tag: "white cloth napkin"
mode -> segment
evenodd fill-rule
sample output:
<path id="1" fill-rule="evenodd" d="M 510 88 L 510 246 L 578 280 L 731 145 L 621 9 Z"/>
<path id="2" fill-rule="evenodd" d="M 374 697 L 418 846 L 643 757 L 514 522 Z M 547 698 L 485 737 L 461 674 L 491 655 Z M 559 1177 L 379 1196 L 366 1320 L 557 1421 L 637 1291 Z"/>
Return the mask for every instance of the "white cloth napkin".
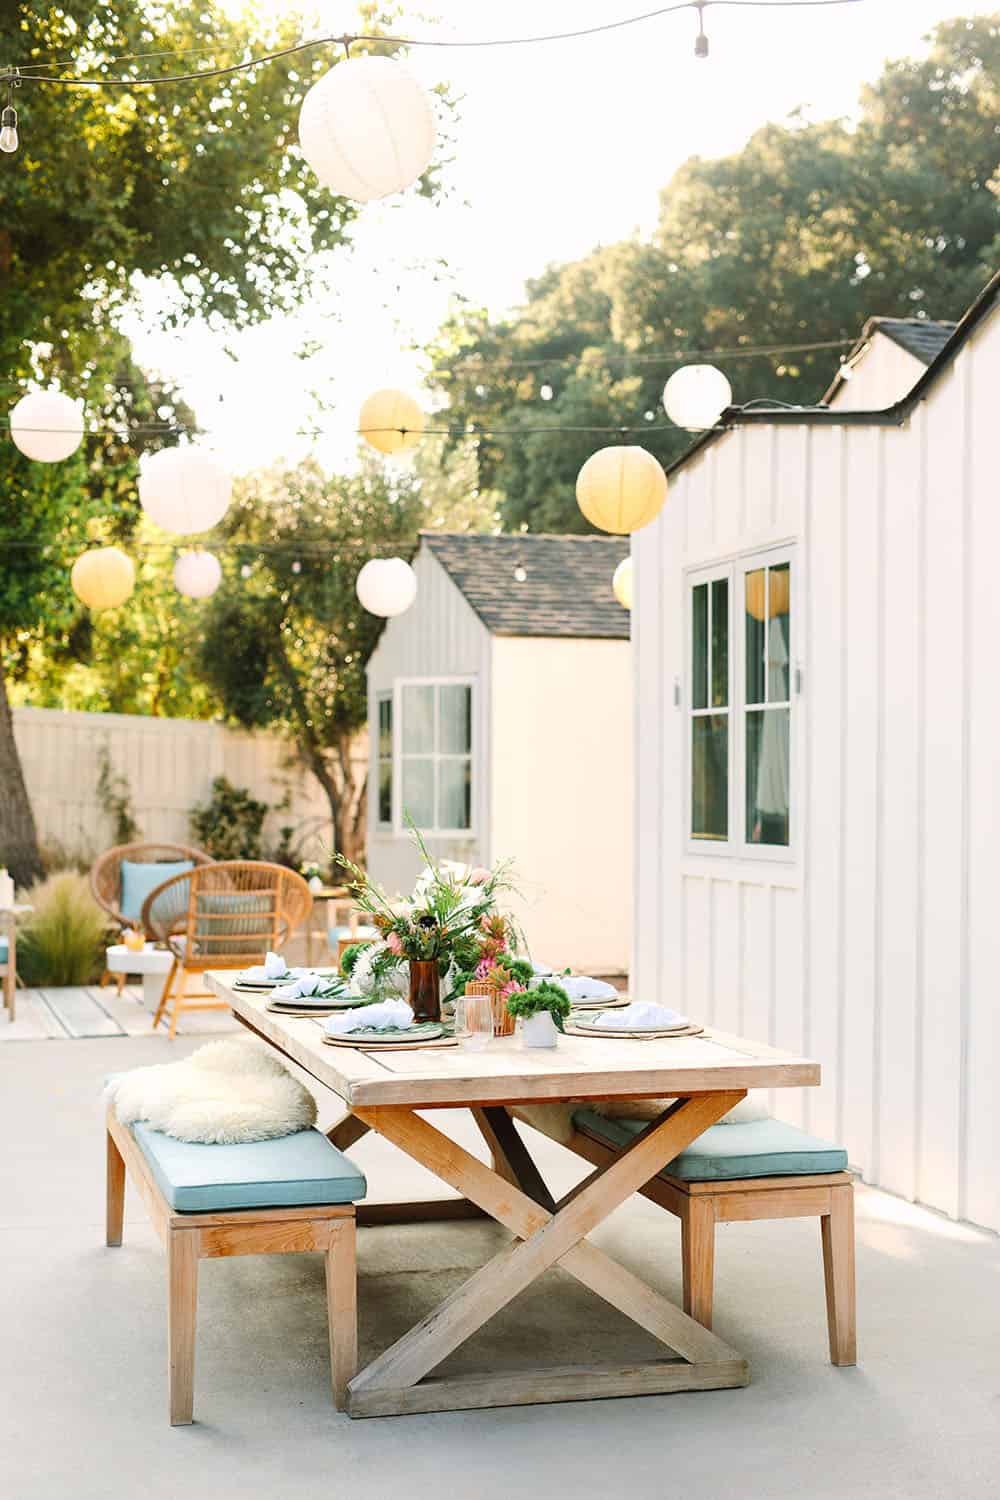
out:
<path id="1" fill-rule="evenodd" d="M 667 1007 L 648 1002 L 634 1002 L 623 1008 L 599 1013 L 594 1023 L 606 1028 L 627 1030 L 665 1028 L 677 1025 L 687 1024 L 687 1018 Z"/>
<path id="2" fill-rule="evenodd" d="M 325 990 L 329 985 L 329 978 L 305 970 L 296 970 L 292 982 L 275 987 L 271 993 L 272 999 L 293 1000 L 314 995 L 321 990 Z"/>
<path id="3" fill-rule="evenodd" d="M 570 1000 L 614 999 L 618 993 L 614 987 L 605 981 L 584 976 L 559 977 L 556 982 L 565 990 Z"/>
<path id="4" fill-rule="evenodd" d="M 268 951 L 266 955 L 264 964 L 251 967 L 244 972 L 242 977 L 245 981 L 253 983 L 260 983 L 266 980 L 279 979 L 303 972 L 302 970 L 289 970 L 286 961 L 278 954 Z"/>
<path id="5" fill-rule="evenodd" d="M 328 1034 L 345 1035 L 362 1028 L 374 1028 L 380 1031 L 391 1029 L 406 1029 L 412 1025 L 415 1016 L 409 1004 L 401 1000 L 390 999 L 360 1007 L 348 1012 L 328 1017 L 323 1025 Z"/>

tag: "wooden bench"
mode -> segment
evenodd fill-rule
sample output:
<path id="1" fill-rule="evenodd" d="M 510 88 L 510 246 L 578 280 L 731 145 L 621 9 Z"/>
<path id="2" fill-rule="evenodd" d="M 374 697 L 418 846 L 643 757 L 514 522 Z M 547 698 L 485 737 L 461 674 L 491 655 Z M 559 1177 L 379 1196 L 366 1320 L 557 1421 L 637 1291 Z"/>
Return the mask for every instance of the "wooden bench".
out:
<path id="1" fill-rule="evenodd" d="M 856 1308 L 853 1179 L 846 1169 L 846 1152 L 774 1119 L 738 1124 L 717 1124 L 695 1140 L 674 1162 L 639 1189 L 642 1195 L 680 1218 L 684 1312 L 709 1329 L 713 1323 L 715 1228 L 717 1224 L 800 1216 L 818 1216 L 820 1221 L 830 1356 L 834 1366 L 856 1365 Z M 571 1135 L 557 1134 L 549 1122 L 531 1110 L 515 1107 L 511 1112 L 600 1168 L 611 1162 L 647 1122 L 638 1120 L 609 1119 L 583 1107 L 573 1111 Z"/>
<path id="2" fill-rule="evenodd" d="M 122 1239 L 126 1171 L 140 1192 L 168 1255 L 168 1364 L 170 1425 L 192 1423 L 198 1265 L 200 1258 L 312 1251 L 324 1253 L 334 1404 L 341 1409 L 357 1362 L 355 1202 L 366 1195 L 365 1179 L 352 1163 L 317 1130 L 302 1131 L 282 1139 L 235 1146 L 192 1145 L 171 1139 L 140 1124 L 130 1128 L 120 1124 L 111 1105 L 107 1115 L 107 1246 L 120 1246 Z"/>

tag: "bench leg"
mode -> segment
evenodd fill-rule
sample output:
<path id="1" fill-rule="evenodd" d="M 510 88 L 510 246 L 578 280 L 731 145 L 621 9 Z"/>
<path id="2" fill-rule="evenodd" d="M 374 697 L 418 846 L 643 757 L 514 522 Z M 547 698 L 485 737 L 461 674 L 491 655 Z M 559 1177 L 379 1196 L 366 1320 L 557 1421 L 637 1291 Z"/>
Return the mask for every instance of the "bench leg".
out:
<path id="1" fill-rule="evenodd" d="M 193 1398 L 198 1269 L 199 1230 L 180 1228 L 169 1230 L 167 1247 L 168 1269 L 168 1375 L 170 1424 L 175 1425 L 190 1424 L 193 1420 Z"/>
<path id="2" fill-rule="evenodd" d="M 125 1189 L 125 1163 L 109 1131 L 106 1136 L 107 1148 L 106 1192 L 106 1244 L 111 1247 L 120 1246 L 122 1241 Z"/>
<path id="3" fill-rule="evenodd" d="M 333 1224 L 325 1260 L 332 1380 L 334 1405 L 344 1410 L 348 1383 L 357 1371 L 356 1247 L 356 1229 L 354 1218 Z"/>
<path id="4" fill-rule="evenodd" d="M 715 1203 L 710 1195 L 688 1196 L 682 1220 L 683 1303 L 685 1313 L 706 1328 L 712 1328 L 713 1306 L 715 1228 Z"/>
<path id="5" fill-rule="evenodd" d="M 856 1364 L 856 1300 L 853 1184 L 830 1188 L 830 1213 L 820 1216 L 831 1363 L 837 1366 L 852 1366 Z"/>

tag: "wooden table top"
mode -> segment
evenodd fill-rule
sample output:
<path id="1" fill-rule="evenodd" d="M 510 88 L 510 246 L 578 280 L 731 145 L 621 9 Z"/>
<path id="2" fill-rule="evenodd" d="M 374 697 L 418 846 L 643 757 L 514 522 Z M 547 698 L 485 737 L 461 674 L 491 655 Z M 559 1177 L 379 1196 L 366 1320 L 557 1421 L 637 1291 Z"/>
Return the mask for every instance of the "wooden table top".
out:
<path id="1" fill-rule="evenodd" d="M 452 1106 L 502 1103 L 675 1096 L 716 1091 L 818 1085 L 821 1066 L 812 1060 L 710 1029 L 704 1035 L 660 1040 L 634 1040 L 563 1035 L 555 1049 L 523 1049 L 518 1038 L 498 1038 L 478 1053 L 464 1047 L 370 1052 L 328 1045 L 315 1018 L 286 1016 L 266 1011 L 266 997 L 233 991 L 234 971 L 215 971 L 205 976 L 211 990 L 229 1003 L 237 1016 L 351 1105 Z"/>

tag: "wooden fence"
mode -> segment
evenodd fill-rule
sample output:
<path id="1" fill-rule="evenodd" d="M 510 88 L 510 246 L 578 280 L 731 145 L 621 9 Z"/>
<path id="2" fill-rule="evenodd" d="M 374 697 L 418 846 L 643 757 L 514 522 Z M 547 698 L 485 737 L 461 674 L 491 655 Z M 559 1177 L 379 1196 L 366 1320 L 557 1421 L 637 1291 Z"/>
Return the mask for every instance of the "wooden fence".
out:
<path id="1" fill-rule="evenodd" d="M 113 772 L 127 780 L 133 810 L 144 839 L 191 842 L 189 819 L 193 806 L 210 798 L 212 779 L 223 775 L 273 807 L 288 797 L 288 807 L 270 812 L 265 824 L 265 846 L 273 849 L 285 824 L 314 832 L 303 855 L 317 859 L 330 841 L 329 806 L 313 775 L 293 763 L 289 744 L 275 735 L 242 733 L 217 723 L 17 707 L 13 712 L 15 733 L 41 841 L 77 860 L 88 860 L 113 841 L 113 825 L 97 794 L 102 748 L 106 748 Z"/>

